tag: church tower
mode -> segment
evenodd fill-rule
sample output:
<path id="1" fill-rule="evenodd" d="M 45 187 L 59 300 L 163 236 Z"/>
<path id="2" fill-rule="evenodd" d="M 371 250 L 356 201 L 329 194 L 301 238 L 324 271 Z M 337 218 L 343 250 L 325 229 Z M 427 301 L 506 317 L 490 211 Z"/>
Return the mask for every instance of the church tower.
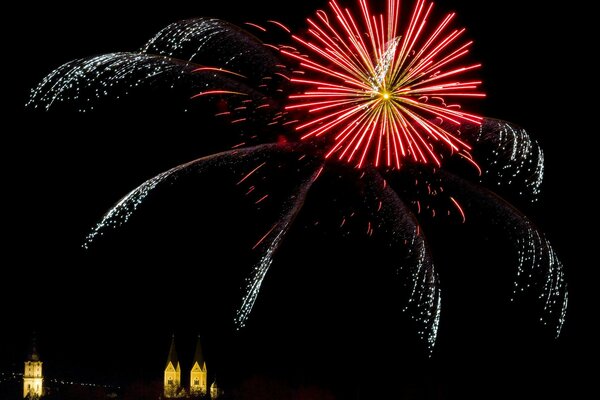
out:
<path id="1" fill-rule="evenodd" d="M 205 395 L 207 392 L 207 369 L 206 364 L 203 357 L 200 336 L 198 336 L 192 367 L 190 374 L 190 394 L 195 395 Z"/>
<path id="2" fill-rule="evenodd" d="M 32 344 L 32 350 L 24 364 L 23 385 L 23 399 L 28 397 L 31 399 L 43 397 L 43 384 L 42 363 L 37 352 L 35 337 Z"/>
<path id="3" fill-rule="evenodd" d="M 164 394 L 165 398 L 172 398 L 177 397 L 180 391 L 181 375 L 181 368 L 178 359 L 175 346 L 175 336 L 173 335 L 171 343 L 168 357 L 167 362 L 164 373 Z"/>
<path id="4" fill-rule="evenodd" d="M 211 385 L 210 390 L 210 398 L 213 400 L 214 400 L 221 396 L 220 395 L 221 393 L 219 387 L 218 389 L 216 378 L 215 379 Z"/>

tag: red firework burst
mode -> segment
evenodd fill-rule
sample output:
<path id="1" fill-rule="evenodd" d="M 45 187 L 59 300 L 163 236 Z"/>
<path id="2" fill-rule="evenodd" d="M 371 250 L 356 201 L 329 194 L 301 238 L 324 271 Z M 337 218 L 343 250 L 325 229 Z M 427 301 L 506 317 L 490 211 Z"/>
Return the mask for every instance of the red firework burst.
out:
<path id="1" fill-rule="evenodd" d="M 291 79 L 295 83 L 306 86 L 302 93 L 290 96 L 291 103 L 286 110 L 304 109 L 308 111 L 310 118 L 295 128 L 303 133 L 302 140 L 326 135 L 333 139 L 326 158 L 335 157 L 361 167 L 369 165 L 400 168 L 403 159 L 409 159 L 425 164 L 433 162 L 439 166 L 444 152 L 468 153 L 471 147 L 459 138 L 459 127 L 466 122 L 480 124 L 483 118 L 464 112 L 458 104 L 446 104 L 449 98 L 485 97 L 478 89 L 482 81 L 458 81 L 458 77 L 480 67 L 480 64 L 462 66 L 457 64 L 468 54 L 472 42 L 462 40 L 465 29 L 452 29 L 451 24 L 455 17 L 454 13 L 448 14 L 433 30 L 428 26 L 434 3 L 424 0 L 418 0 L 404 30 L 401 35 L 400 0 L 388 0 L 385 14 L 373 15 L 366 0 L 359 0 L 362 18 L 355 18 L 352 11 L 331 0 L 329 4 L 332 16 L 321 10 L 316 13 L 316 19 L 307 19 L 310 27 L 306 38 L 294 35 L 294 40 L 302 44 L 308 54 L 304 55 L 286 50 L 281 52 L 300 61 L 302 78 Z"/>

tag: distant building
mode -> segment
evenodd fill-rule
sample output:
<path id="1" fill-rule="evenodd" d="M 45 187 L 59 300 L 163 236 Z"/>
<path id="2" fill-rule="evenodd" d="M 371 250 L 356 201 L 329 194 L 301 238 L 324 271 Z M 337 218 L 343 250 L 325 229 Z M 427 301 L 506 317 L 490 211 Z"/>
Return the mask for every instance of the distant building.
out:
<path id="1" fill-rule="evenodd" d="M 175 337 L 173 334 L 168 357 L 164 373 L 164 394 L 165 398 L 172 398 L 179 397 L 181 390 L 181 367 L 177 355 L 175 344 Z"/>
<path id="2" fill-rule="evenodd" d="M 219 397 L 220 393 L 219 388 L 218 390 L 216 379 L 215 379 L 211 385 L 210 390 L 210 395 L 211 399 L 215 399 Z"/>
<path id="3" fill-rule="evenodd" d="M 183 388 L 181 380 L 181 366 L 177 355 L 175 343 L 175 338 L 173 335 L 171 343 L 166 366 L 164 372 L 164 398 L 206 398 L 215 399 L 219 397 L 220 393 L 215 380 L 211 385 L 209 391 L 207 366 L 203 356 L 200 337 L 198 337 L 195 351 L 190 372 L 189 392 Z"/>
<path id="4" fill-rule="evenodd" d="M 207 384 L 207 370 L 206 363 L 203 357 L 201 345 L 200 336 L 198 336 L 192 367 L 190 374 L 190 394 L 195 395 L 206 395 L 208 387 Z"/>
<path id="5" fill-rule="evenodd" d="M 42 363 L 38 354 L 34 337 L 31 351 L 24 364 L 23 385 L 23 398 L 36 399 L 42 397 L 44 393 L 43 382 L 44 380 L 42 370 Z"/>

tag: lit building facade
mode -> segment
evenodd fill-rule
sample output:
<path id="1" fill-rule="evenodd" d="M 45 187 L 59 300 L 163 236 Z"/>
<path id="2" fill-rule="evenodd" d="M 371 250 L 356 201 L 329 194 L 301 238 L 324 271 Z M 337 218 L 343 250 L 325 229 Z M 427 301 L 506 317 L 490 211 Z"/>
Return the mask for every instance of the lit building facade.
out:
<path id="1" fill-rule="evenodd" d="M 24 364 L 23 383 L 23 398 L 28 398 L 33 399 L 42 397 L 44 393 L 43 384 L 44 379 L 42 369 L 42 362 L 37 352 L 35 341 L 32 346 L 32 350 Z"/>
<path id="2" fill-rule="evenodd" d="M 198 336 L 192 367 L 190 374 L 190 393 L 193 395 L 205 395 L 207 392 L 207 370 L 206 363 L 204 360 L 202 352 L 200 337 Z"/>
<path id="3" fill-rule="evenodd" d="M 206 398 L 215 399 L 220 396 L 220 391 L 217 386 L 215 380 L 209 388 L 208 381 L 208 377 L 207 366 L 205 361 L 203 355 L 200 337 L 198 338 L 190 372 L 189 392 L 183 388 L 181 380 L 181 366 L 178 359 L 175 344 L 175 339 L 173 335 L 166 366 L 164 372 L 164 398 Z"/>
<path id="4" fill-rule="evenodd" d="M 181 367 L 177 355 L 175 344 L 175 338 L 173 335 L 164 374 L 164 394 L 165 398 L 174 398 L 179 396 L 181 391 Z"/>

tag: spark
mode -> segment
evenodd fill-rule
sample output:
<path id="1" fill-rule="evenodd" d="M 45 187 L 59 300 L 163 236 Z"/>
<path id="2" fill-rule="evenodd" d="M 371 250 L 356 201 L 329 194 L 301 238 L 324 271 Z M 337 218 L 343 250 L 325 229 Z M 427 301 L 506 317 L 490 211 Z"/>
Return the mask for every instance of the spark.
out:
<path id="1" fill-rule="evenodd" d="M 280 22 L 279 21 L 271 20 L 270 20 L 266 22 L 268 22 L 273 24 L 279 27 L 288 33 L 291 33 L 290 29 L 286 26 Z"/>
<path id="2" fill-rule="evenodd" d="M 466 223 L 466 215 L 462 207 L 458 201 L 455 198 L 451 197 L 450 198 L 450 199 L 456 207 L 459 212 L 461 215 L 463 224 Z"/>
<path id="3" fill-rule="evenodd" d="M 262 163 L 252 170 L 241 179 L 237 184 L 238 186 L 249 178 L 260 169 L 266 165 L 266 162 L 264 162 Z"/>
<path id="4" fill-rule="evenodd" d="M 277 223 L 270 228 L 266 234 L 262 236 L 252 248 L 252 250 L 254 250 L 264 242 L 267 238 L 273 231 L 277 226 Z"/>
<path id="5" fill-rule="evenodd" d="M 239 95 L 246 96 L 247 94 L 245 93 L 233 91 L 221 90 L 210 90 L 212 91 L 208 91 L 197 93 L 190 98 L 194 99 L 203 96 L 226 94 Z"/>
<path id="6" fill-rule="evenodd" d="M 257 24 L 249 22 L 245 22 L 244 24 L 255 28 L 263 32 L 267 32 L 267 30 L 263 27 Z"/>
<path id="7" fill-rule="evenodd" d="M 402 25 L 400 19 L 400 0 L 387 0 L 386 14 L 373 15 L 366 0 L 359 0 L 361 18 L 356 18 L 350 8 L 342 8 L 336 0 L 330 0 L 330 14 L 320 9 L 315 19 L 307 19 L 309 27 L 306 39 L 296 34 L 291 37 L 309 54 L 303 55 L 282 48 L 281 53 L 298 61 L 307 78 L 290 80 L 296 84 L 305 87 L 304 91 L 290 96 L 287 110 L 305 110 L 311 116 L 295 129 L 302 133 L 302 140 L 323 136 L 330 137 L 332 144 L 326 156 L 353 163 L 359 168 L 370 166 L 400 169 L 404 160 L 440 166 L 444 153 L 470 154 L 471 146 L 460 138 L 459 128 L 466 122 L 481 125 L 482 117 L 462 111 L 460 105 L 447 103 L 446 98 L 478 98 L 486 96 L 478 91 L 481 81 L 472 80 L 460 81 L 458 77 L 481 67 L 481 64 L 457 65 L 468 53 L 472 42 L 463 42 L 464 29 L 451 29 L 451 23 L 456 14 L 449 14 L 432 29 L 428 26 L 434 3 L 426 0 L 417 0 L 408 24 Z"/>
<path id="8" fill-rule="evenodd" d="M 244 75 L 231 71 L 222 68 L 208 67 L 201 67 L 194 70 L 193 71 L 193 72 L 212 71 L 216 72 L 220 72 L 237 76 L 242 78 L 246 78 Z"/>
<path id="9" fill-rule="evenodd" d="M 281 77 L 282 77 L 287 80 L 292 80 L 289 77 L 281 73 L 277 72 L 275 72 L 275 75 L 277 75 Z"/>
<path id="10" fill-rule="evenodd" d="M 269 194 L 267 194 L 265 195 L 255 202 L 255 204 L 259 204 L 265 200 L 269 197 Z"/>
<path id="11" fill-rule="evenodd" d="M 263 43 L 264 46 L 271 48 L 276 51 L 279 51 L 279 48 L 277 46 L 267 43 Z"/>
<path id="12" fill-rule="evenodd" d="M 320 167 L 317 172 L 313 179 L 315 181 L 320 177 L 323 172 L 324 168 L 325 167 Z"/>

